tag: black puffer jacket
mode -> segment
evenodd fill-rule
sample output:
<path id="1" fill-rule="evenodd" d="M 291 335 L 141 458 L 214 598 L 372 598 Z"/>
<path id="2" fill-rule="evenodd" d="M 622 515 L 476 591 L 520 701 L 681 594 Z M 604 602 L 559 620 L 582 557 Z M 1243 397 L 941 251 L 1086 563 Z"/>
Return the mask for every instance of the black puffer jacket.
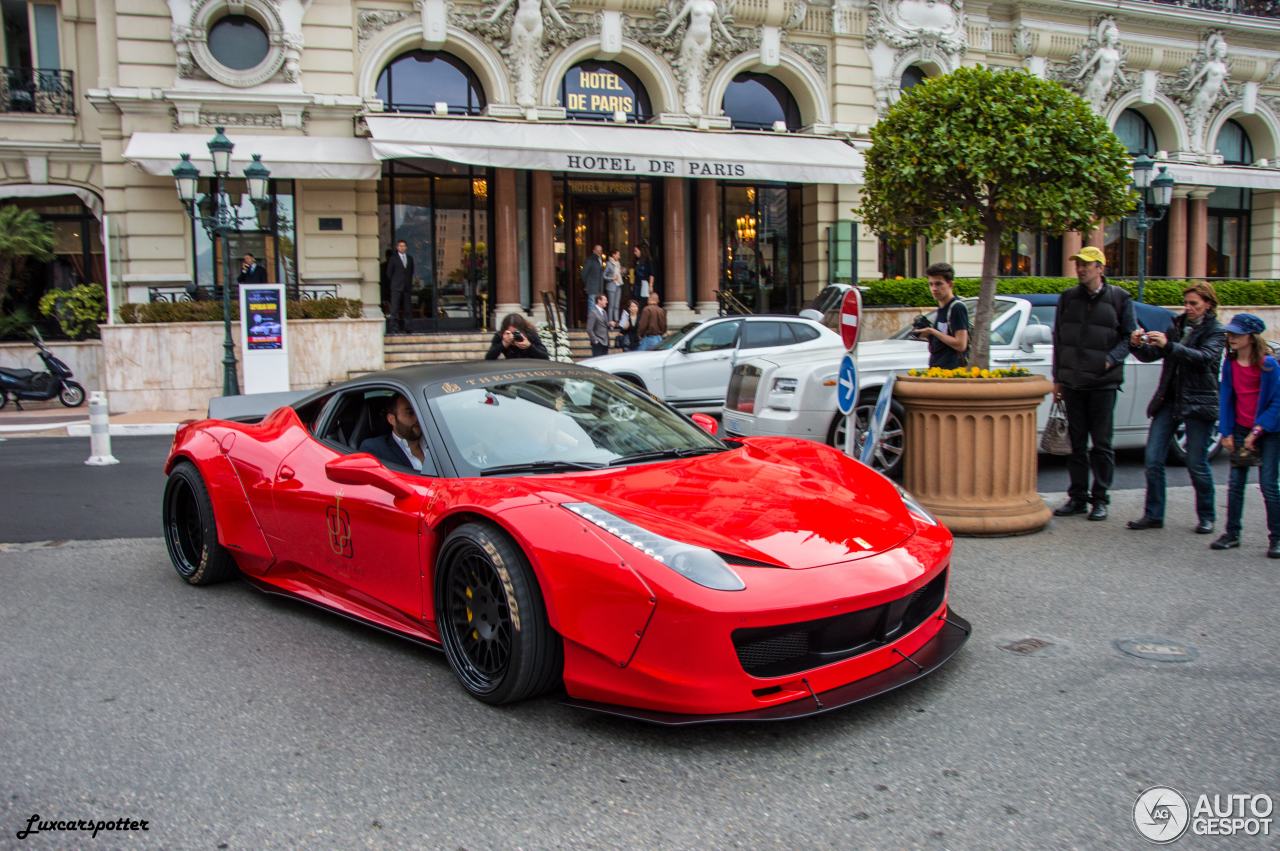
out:
<path id="1" fill-rule="evenodd" d="M 1063 291 L 1059 299 L 1054 326 L 1054 382 L 1073 389 L 1110 389 L 1120 387 L 1124 379 L 1123 363 L 1129 352 L 1128 337 L 1135 327 L 1132 300 L 1127 292 L 1106 283 L 1104 278 L 1104 284 L 1097 294 L 1090 294 L 1082 284 Z"/>
<path id="2" fill-rule="evenodd" d="M 1163 358 L 1164 362 L 1158 387 L 1148 406 L 1147 416 L 1152 417 L 1166 404 L 1173 405 L 1175 418 L 1216 421 L 1218 417 L 1219 374 L 1225 343 L 1225 331 L 1214 312 L 1208 312 L 1198 325 L 1189 324 L 1185 313 L 1177 317 L 1167 335 L 1167 345 L 1162 348 L 1146 345 L 1133 347 L 1132 351 L 1139 360 L 1150 362 Z"/>

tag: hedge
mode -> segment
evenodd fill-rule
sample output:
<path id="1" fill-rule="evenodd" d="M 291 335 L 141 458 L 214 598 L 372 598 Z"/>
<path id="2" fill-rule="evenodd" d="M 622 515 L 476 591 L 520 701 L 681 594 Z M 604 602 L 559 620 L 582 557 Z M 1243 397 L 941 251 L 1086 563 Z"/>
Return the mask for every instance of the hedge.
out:
<path id="1" fill-rule="evenodd" d="M 870 306 L 932 306 L 934 302 L 924 278 L 871 281 L 863 302 Z M 1280 305 L 1280 282 L 1252 280 L 1219 280 L 1211 282 L 1222 305 Z M 1007 294 L 1031 294 L 1042 293 L 1057 294 L 1077 283 L 1076 279 L 1064 277 L 1012 277 L 998 279 L 997 292 Z M 1183 290 L 1197 281 L 1193 280 L 1156 279 L 1147 281 L 1143 300 L 1152 304 L 1171 306 L 1181 304 Z M 976 278 L 956 278 L 955 283 L 956 294 L 963 297 L 977 297 L 980 281 Z M 1107 279 L 1136 296 L 1137 282 L 1131 279 Z"/>
<path id="2" fill-rule="evenodd" d="M 135 303 L 122 304 L 118 309 L 119 319 L 126 324 L 213 321 L 222 321 L 223 314 L 221 301 L 199 301 Z M 287 301 L 286 315 L 290 319 L 362 318 L 363 314 L 363 303 L 358 299 L 330 298 L 311 300 Z M 239 302 L 232 302 L 232 320 L 239 320 Z"/>

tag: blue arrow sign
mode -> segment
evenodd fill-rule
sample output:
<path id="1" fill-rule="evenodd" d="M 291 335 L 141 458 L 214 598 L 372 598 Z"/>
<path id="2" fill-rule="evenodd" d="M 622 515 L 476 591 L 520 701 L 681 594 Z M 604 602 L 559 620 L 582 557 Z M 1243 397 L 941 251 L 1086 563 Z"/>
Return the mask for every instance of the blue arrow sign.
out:
<path id="1" fill-rule="evenodd" d="M 847 416 L 853 411 L 858 395 L 858 386 L 856 362 L 852 353 L 846 353 L 842 358 L 838 374 L 837 389 L 837 401 L 840 412 Z"/>

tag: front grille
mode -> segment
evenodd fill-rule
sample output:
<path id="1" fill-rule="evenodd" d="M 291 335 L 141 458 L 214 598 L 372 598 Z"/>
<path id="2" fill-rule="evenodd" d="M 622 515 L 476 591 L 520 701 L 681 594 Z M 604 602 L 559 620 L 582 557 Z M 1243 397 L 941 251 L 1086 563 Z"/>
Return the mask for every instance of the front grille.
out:
<path id="1" fill-rule="evenodd" d="M 739 365 L 733 370 L 727 390 L 725 406 L 728 410 L 753 414 L 758 385 L 762 374 L 761 368 L 749 365 Z"/>
<path id="2" fill-rule="evenodd" d="M 933 580 L 911 594 L 882 605 L 828 618 L 781 626 L 735 630 L 731 636 L 741 665 L 748 674 L 758 677 L 786 676 L 863 654 L 896 640 L 912 631 L 937 610 L 945 597 L 948 571 L 944 570 Z"/>

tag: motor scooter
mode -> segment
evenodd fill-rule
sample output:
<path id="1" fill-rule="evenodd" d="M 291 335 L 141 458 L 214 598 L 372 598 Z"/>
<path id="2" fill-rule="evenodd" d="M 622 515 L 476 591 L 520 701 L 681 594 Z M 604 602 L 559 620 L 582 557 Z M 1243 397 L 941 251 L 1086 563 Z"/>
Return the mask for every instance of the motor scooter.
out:
<path id="1" fill-rule="evenodd" d="M 19 410 L 23 410 L 21 401 L 43 401 L 57 397 L 65 407 L 79 407 L 85 400 L 85 390 L 79 383 L 70 380 L 73 374 L 71 369 L 48 349 L 38 331 L 32 328 L 32 337 L 47 371 L 39 372 L 27 369 L 0 367 L 0 410 L 12 399 Z"/>

